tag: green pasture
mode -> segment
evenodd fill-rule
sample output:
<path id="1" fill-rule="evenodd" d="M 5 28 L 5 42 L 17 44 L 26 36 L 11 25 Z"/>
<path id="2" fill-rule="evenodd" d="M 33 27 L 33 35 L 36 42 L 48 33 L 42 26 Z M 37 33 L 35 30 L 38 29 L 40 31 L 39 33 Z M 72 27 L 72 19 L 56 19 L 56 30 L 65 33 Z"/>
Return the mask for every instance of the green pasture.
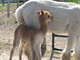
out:
<path id="1" fill-rule="evenodd" d="M 1 2 L 0 4 L 0 11 L 3 10 L 7 10 L 7 3 L 4 3 L 4 6 Z M 12 3 L 9 5 L 13 6 L 17 6 L 17 3 Z"/>
<path id="2" fill-rule="evenodd" d="M 75 3 L 80 4 L 80 0 L 66 0 L 66 2 Z"/>
<path id="3" fill-rule="evenodd" d="M 0 6 L 0 11 L 3 10 L 7 10 L 7 8 L 3 6 Z"/>
<path id="4" fill-rule="evenodd" d="M 9 5 L 15 6 L 18 4 L 16 3 L 12 3 Z M 1 4 L 0 2 L 0 6 L 3 6 L 2 2 Z M 8 3 L 4 3 L 4 6 L 8 5 L 6 4 Z"/>
<path id="5" fill-rule="evenodd" d="M 73 3 L 80 4 L 80 1 L 77 2 L 75 1 L 71 2 L 68 3 Z"/>

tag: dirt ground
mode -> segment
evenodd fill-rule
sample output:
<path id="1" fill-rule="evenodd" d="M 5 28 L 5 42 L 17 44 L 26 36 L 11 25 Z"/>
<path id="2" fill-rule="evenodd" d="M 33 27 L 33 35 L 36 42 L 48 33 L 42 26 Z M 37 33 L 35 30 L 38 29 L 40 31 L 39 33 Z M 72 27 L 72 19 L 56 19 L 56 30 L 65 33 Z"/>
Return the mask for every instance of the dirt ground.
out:
<path id="1" fill-rule="evenodd" d="M 11 14 L 9 18 L 7 18 L 6 11 L 0 11 L 0 60 L 9 60 L 10 50 L 12 46 L 13 38 L 14 38 L 13 33 L 17 25 L 15 22 L 14 14 L 15 13 Z M 46 37 L 47 43 L 46 41 L 47 45 L 47 50 L 45 56 L 44 55 L 43 60 L 50 60 L 50 57 L 52 49 L 52 40 L 51 33 L 48 33 Z M 67 42 L 67 38 L 62 38 L 56 37 L 55 40 L 55 47 L 57 48 L 61 48 L 62 50 L 65 46 Z M 61 52 L 60 51 L 56 51 L 53 56 L 53 60 L 60 60 Z M 18 50 L 16 50 L 13 57 L 13 60 L 18 60 Z M 23 60 L 26 60 L 26 57 L 23 53 Z M 12 12 L 12 11 L 11 10 L 11 12 Z"/>

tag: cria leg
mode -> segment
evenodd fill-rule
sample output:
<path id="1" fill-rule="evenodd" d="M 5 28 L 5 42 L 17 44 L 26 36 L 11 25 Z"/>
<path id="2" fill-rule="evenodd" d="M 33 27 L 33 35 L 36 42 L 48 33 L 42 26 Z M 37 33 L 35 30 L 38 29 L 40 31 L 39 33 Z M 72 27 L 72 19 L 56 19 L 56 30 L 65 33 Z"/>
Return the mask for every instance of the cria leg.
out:
<path id="1" fill-rule="evenodd" d="M 24 52 L 25 54 L 28 58 L 28 60 L 35 60 L 34 54 L 33 51 L 33 46 L 31 42 L 31 40 L 27 40 L 27 41 L 24 48 Z"/>
<path id="2" fill-rule="evenodd" d="M 17 46 L 13 46 L 10 53 L 10 57 L 9 60 L 12 60 L 12 58 L 14 51 L 16 47 Z"/>
<path id="3" fill-rule="evenodd" d="M 15 49 L 19 44 L 20 39 L 19 36 L 18 37 L 16 33 L 14 36 L 13 46 L 10 53 L 10 57 L 9 60 L 12 60 L 12 57 Z"/>
<path id="4" fill-rule="evenodd" d="M 29 54 L 30 52 L 29 56 L 29 60 L 34 60 L 34 58 L 35 58 L 33 53 L 32 44 L 30 42 L 29 47 Z"/>
<path id="5" fill-rule="evenodd" d="M 41 46 L 41 49 L 42 55 L 43 57 L 46 51 L 46 38 L 44 38 L 44 40 Z"/>
<path id="6" fill-rule="evenodd" d="M 37 60 L 41 60 L 41 47 L 37 46 L 35 46 L 34 49 L 35 55 L 35 59 Z"/>
<path id="7" fill-rule="evenodd" d="M 37 34 L 34 39 L 34 41 L 33 48 L 35 53 L 36 59 L 37 60 L 41 60 L 42 55 L 41 54 L 41 45 L 44 40 L 44 36 L 41 34 Z"/>
<path id="8" fill-rule="evenodd" d="M 19 60 L 22 60 L 22 54 L 24 45 L 21 41 L 19 48 Z"/>

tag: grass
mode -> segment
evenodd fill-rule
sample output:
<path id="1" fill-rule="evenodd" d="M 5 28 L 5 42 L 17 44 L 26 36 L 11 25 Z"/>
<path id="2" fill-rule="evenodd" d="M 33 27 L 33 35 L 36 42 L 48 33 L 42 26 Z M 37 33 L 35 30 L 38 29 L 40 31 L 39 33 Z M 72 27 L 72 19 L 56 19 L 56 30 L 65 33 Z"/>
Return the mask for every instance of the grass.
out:
<path id="1" fill-rule="evenodd" d="M 78 4 L 80 4 L 80 1 L 78 1 Z"/>
<path id="2" fill-rule="evenodd" d="M 7 4 L 6 2 L 4 5 L 4 7 L 0 2 L 0 10 L 7 10 L 7 6 L 6 8 Z M 17 3 L 12 3 L 9 5 L 13 6 L 17 6 Z"/>
<path id="3" fill-rule="evenodd" d="M 2 50 L 6 49 L 4 50 L 10 50 L 10 49 L 12 45 L 9 43 L 0 42 L 0 49 Z"/>
<path id="4" fill-rule="evenodd" d="M 15 23 L 16 21 L 17 20 L 13 18 L 13 19 L 1 20 L 0 19 L 0 23 Z"/>
<path id="5" fill-rule="evenodd" d="M 1 12 L 3 10 L 7 10 L 7 8 L 3 6 L 1 7 L 0 8 Z"/>
<path id="6" fill-rule="evenodd" d="M 11 6 L 17 6 L 17 3 L 11 3 Z"/>
<path id="7" fill-rule="evenodd" d="M 17 20 L 13 18 L 13 19 L 4 20 L 3 22 L 8 23 L 15 23 L 16 21 Z"/>
<path id="8" fill-rule="evenodd" d="M 1 6 L 2 6 L 1 2 L 0 5 Z"/>
<path id="9" fill-rule="evenodd" d="M 12 3 L 9 5 L 14 6 L 18 5 L 16 4 L 18 3 Z M 3 6 L 2 2 L 1 4 L 0 2 L 0 6 Z M 4 6 L 8 5 L 6 4 L 8 3 L 4 3 Z"/>
<path id="10" fill-rule="evenodd" d="M 80 1 L 76 2 L 70 2 L 68 3 L 73 3 L 80 4 Z"/>
<path id="11" fill-rule="evenodd" d="M 70 0 L 66 0 L 66 2 L 75 3 L 80 4 L 80 1 Z"/>

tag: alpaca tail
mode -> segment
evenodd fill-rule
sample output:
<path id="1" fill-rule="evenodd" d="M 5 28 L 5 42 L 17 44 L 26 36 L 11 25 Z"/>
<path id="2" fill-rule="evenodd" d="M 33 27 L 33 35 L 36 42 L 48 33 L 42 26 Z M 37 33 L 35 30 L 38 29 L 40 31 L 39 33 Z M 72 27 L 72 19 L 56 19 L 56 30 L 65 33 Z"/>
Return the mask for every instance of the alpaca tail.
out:
<path id="1" fill-rule="evenodd" d="M 22 5 L 17 8 L 15 12 L 15 14 L 16 20 L 18 24 L 25 24 L 25 21 L 23 17 L 22 13 L 25 8 L 26 6 L 26 8 L 30 6 L 31 5 L 30 1 L 28 1 L 26 2 Z M 27 15 L 27 12 L 26 13 Z"/>
<path id="2" fill-rule="evenodd" d="M 22 8 L 21 7 L 23 6 L 20 6 L 20 7 L 16 9 L 15 14 L 16 20 L 18 24 L 20 24 L 24 23 L 24 20 L 22 16 Z"/>

